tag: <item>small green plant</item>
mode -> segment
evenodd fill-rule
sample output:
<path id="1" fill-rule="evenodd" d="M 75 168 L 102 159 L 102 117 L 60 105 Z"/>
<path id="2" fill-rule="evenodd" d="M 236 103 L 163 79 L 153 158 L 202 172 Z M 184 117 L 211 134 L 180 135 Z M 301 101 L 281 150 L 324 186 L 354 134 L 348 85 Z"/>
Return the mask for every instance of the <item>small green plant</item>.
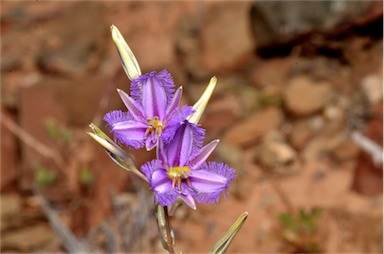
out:
<path id="1" fill-rule="evenodd" d="M 84 185 L 89 186 L 93 184 L 95 180 L 94 176 L 92 172 L 89 168 L 85 167 L 81 169 L 79 179 L 80 179 L 80 183 Z"/>
<path id="2" fill-rule="evenodd" d="M 49 117 L 45 119 L 43 124 L 44 126 L 44 128 L 48 136 L 54 140 L 55 140 L 66 143 L 70 141 L 72 137 L 72 131 L 59 125 L 57 121 L 53 118 L 51 117 Z"/>
<path id="3" fill-rule="evenodd" d="M 274 106 L 281 106 L 282 104 L 282 99 L 279 97 L 262 92 L 259 96 L 258 99 L 258 101 L 261 107 Z"/>
<path id="4" fill-rule="evenodd" d="M 41 187 L 47 187 L 52 186 L 55 182 L 57 178 L 57 177 L 56 173 L 52 170 L 45 167 L 39 163 L 37 162 L 33 162 L 32 164 L 32 168 L 34 171 L 34 180 L 37 185 Z"/>
<path id="5" fill-rule="evenodd" d="M 301 209 L 296 214 L 282 213 L 279 215 L 279 219 L 283 225 L 284 229 L 282 233 L 283 238 L 291 247 L 293 252 L 297 252 L 314 253 L 321 251 L 319 238 L 318 235 L 318 222 L 321 216 L 322 212 L 320 208 L 315 207 L 308 211 Z"/>

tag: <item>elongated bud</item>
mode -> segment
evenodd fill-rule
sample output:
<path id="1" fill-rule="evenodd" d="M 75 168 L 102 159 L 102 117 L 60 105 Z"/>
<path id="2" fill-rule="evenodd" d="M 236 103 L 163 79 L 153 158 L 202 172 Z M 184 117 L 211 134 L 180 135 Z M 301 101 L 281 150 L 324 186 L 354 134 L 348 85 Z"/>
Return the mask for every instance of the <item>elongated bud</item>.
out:
<path id="1" fill-rule="evenodd" d="M 148 182 L 148 179 L 135 167 L 133 159 L 123 150 L 114 142 L 103 132 L 95 125 L 93 124 L 89 124 L 92 129 L 93 133 L 88 132 L 88 134 L 104 148 L 106 152 L 112 160 L 122 168 L 135 174 L 147 182 Z"/>
<path id="2" fill-rule="evenodd" d="M 174 233 L 172 229 L 169 224 L 169 218 L 166 216 L 165 211 L 166 208 L 162 207 L 163 206 L 156 205 L 156 217 L 157 225 L 161 242 L 164 249 L 170 251 L 170 247 L 171 248 L 175 246 L 175 238 Z M 169 229 L 167 229 L 167 228 L 167 223 L 169 227 Z M 170 243 L 167 241 L 171 241 Z M 167 234 L 169 233 L 170 235 Z"/>
<path id="3" fill-rule="evenodd" d="M 126 74 L 130 80 L 132 80 L 137 77 L 141 76 L 141 71 L 137 61 L 133 53 L 126 42 L 118 29 L 113 25 L 111 25 L 110 30 L 111 28 L 112 38 L 118 52 L 122 65 Z"/>
<path id="4" fill-rule="evenodd" d="M 248 216 L 248 212 L 244 212 L 235 222 L 229 229 L 223 237 L 207 252 L 210 253 L 225 253 L 226 251 L 229 247 L 232 241 L 243 225 Z"/>
<path id="5" fill-rule="evenodd" d="M 196 111 L 191 115 L 190 115 L 187 119 L 189 122 L 197 124 L 200 120 L 204 111 L 215 88 L 217 82 L 217 78 L 216 77 L 212 77 L 207 87 L 202 95 L 198 101 L 194 104 L 193 109 Z"/>

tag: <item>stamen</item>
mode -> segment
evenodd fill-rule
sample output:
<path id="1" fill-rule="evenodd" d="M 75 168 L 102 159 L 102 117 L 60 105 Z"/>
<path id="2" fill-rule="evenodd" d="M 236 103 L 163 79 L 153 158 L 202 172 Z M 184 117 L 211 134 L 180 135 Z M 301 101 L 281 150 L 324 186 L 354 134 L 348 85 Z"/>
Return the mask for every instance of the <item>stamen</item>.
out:
<path id="1" fill-rule="evenodd" d="M 145 138 L 149 133 L 152 135 L 154 135 L 156 132 L 156 135 L 161 135 L 162 132 L 164 128 L 164 125 L 162 121 L 160 121 L 158 116 L 154 116 L 153 118 L 150 117 L 146 119 L 147 125 L 148 125 L 147 129 L 145 133 Z"/>
<path id="2" fill-rule="evenodd" d="M 169 169 L 168 170 L 168 175 L 172 181 L 172 187 L 174 190 L 177 183 L 177 188 L 180 190 L 182 186 L 182 181 L 185 180 L 186 180 L 188 184 L 189 181 L 188 176 L 189 171 L 190 173 L 190 168 L 188 167 L 173 167 Z"/>
<path id="3" fill-rule="evenodd" d="M 180 175 L 177 179 L 178 183 L 178 187 L 180 190 L 181 186 L 181 182 L 182 180 Z"/>
<path id="4" fill-rule="evenodd" d="M 199 191 L 195 188 L 193 186 L 191 183 L 189 178 L 187 178 L 186 181 L 187 184 L 189 188 L 190 188 L 194 191 L 198 192 Z"/>

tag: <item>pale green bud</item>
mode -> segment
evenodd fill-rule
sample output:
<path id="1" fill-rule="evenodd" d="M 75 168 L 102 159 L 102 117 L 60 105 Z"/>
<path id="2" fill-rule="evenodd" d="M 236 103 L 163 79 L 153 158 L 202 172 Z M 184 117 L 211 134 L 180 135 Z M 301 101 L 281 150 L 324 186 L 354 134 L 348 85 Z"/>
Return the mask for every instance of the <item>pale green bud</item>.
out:
<path id="1" fill-rule="evenodd" d="M 197 124 L 200 120 L 204 111 L 215 88 L 217 82 L 217 78 L 216 77 L 212 77 L 207 87 L 202 95 L 198 101 L 194 104 L 193 109 L 196 111 L 191 115 L 186 119 L 190 122 Z"/>
<path id="2" fill-rule="evenodd" d="M 137 61 L 133 53 L 126 42 L 118 29 L 113 25 L 111 25 L 110 30 L 111 28 L 112 38 L 118 52 L 122 65 L 126 74 L 130 80 L 132 80 L 137 77 L 141 75 L 141 71 Z"/>

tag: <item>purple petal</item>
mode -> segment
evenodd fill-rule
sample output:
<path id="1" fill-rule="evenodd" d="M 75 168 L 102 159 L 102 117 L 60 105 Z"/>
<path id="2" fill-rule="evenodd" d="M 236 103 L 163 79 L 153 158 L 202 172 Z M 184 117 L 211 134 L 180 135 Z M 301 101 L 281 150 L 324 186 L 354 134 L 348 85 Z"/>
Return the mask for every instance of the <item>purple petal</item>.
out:
<path id="1" fill-rule="evenodd" d="M 179 194 L 179 198 L 180 198 L 189 206 L 193 209 L 196 210 L 196 206 L 194 198 L 193 199 L 192 195 L 189 194 L 185 195 Z"/>
<path id="2" fill-rule="evenodd" d="M 149 181 L 150 183 L 151 181 L 153 172 L 159 169 L 160 168 L 162 168 L 162 164 L 161 161 L 157 160 L 153 160 L 151 161 L 146 163 L 141 166 L 141 170 L 145 175 Z"/>
<path id="3" fill-rule="evenodd" d="M 189 160 L 193 159 L 201 147 L 204 137 L 205 131 L 194 124 L 192 124 L 185 120 L 183 124 L 178 128 L 171 142 L 166 146 L 167 155 L 169 166 L 183 166 L 187 164 Z"/>
<path id="4" fill-rule="evenodd" d="M 123 91 L 119 89 L 118 88 L 118 92 L 123 102 L 134 119 L 138 121 L 145 121 L 146 119 L 143 112 L 144 112 L 140 104 L 139 104 L 135 101 L 127 94 Z"/>
<path id="5" fill-rule="evenodd" d="M 145 141 L 145 146 L 147 151 L 151 151 L 157 144 L 157 139 L 158 138 L 154 139 L 150 136 L 149 135 Z"/>
<path id="6" fill-rule="evenodd" d="M 156 203 L 162 206 L 166 206 L 174 203 L 177 199 L 177 193 L 173 190 L 172 186 L 172 182 L 168 175 L 166 170 L 163 168 L 162 163 L 158 160 L 155 160 L 148 162 L 141 167 L 141 171 L 147 176 L 151 188 L 155 193 L 154 199 Z"/>
<path id="7" fill-rule="evenodd" d="M 171 101 L 168 106 L 166 113 L 167 117 L 168 119 L 168 117 L 171 113 L 172 112 L 177 108 L 180 102 L 182 95 L 182 87 L 179 87 L 174 94 Z"/>
<path id="8" fill-rule="evenodd" d="M 142 75 L 132 81 L 131 88 L 131 94 L 133 98 L 137 101 L 141 102 L 146 115 L 146 117 L 151 117 L 158 116 L 161 121 L 165 119 L 167 107 L 171 100 L 172 95 L 174 88 L 174 84 L 171 76 L 167 71 L 163 70 L 163 71 L 157 74 L 154 72 L 147 74 Z"/>
<path id="9" fill-rule="evenodd" d="M 165 70 L 162 71 L 156 74 L 156 72 L 152 72 L 150 73 L 144 74 L 132 80 L 130 90 L 131 88 L 131 95 L 135 100 L 142 101 L 142 89 L 141 84 L 145 82 L 151 76 L 156 76 L 160 80 L 167 95 L 167 100 L 168 104 L 169 102 L 172 97 L 174 86 L 173 80 L 171 75 Z"/>
<path id="10" fill-rule="evenodd" d="M 115 123 L 124 121 L 133 120 L 132 116 L 127 112 L 124 112 L 120 110 L 115 110 L 106 114 L 103 119 L 104 120 L 108 123 L 109 126 L 113 126 Z"/>
<path id="11" fill-rule="evenodd" d="M 235 172 L 232 168 L 222 163 L 210 162 L 202 165 L 202 167 L 198 170 L 193 170 L 189 175 L 189 177 L 191 184 L 197 193 L 194 197 L 200 203 L 207 203 L 218 202 L 221 193 L 224 192 L 224 196 L 227 193 L 225 192 L 231 183 L 235 178 Z"/>
<path id="12" fill-rule="evenodd" d="M 154 160 L 145 164 L 141 168 L 142 172 L 146 175 L 148 179 L 150 184 L 150 188 L 154 191 L 155 195 L 155 202 L 162 206 L 166 206 L 176 202 L 178 195 L 172 188 L 172 183 L 166 171 L 162 166 L 162 163 L 158 160 Z"/>
<path id="13" fill-rule="evenodd" d="M 127 121 L 117 122 L 110 126 L 111 131 L 118 140 L 123 143 L 136 149 L 137 149 L 141 148 L 144 144 L 144 137 L 147 126 L 143 123 L 133 120 L 129 120 Z"/>
<path id="14" fill-rule="evenodd" d="M 199 167 L 200 165 L 204 163 L 211 154 L 218 144 L 219 142 L 218 138 L 217 140 L 212 141 L 201 149 L 200 151 L 193 160 L 190 161 L 189 164 L 188 164 L 191 169 L 195 169 Z"/>
<path id="15" fill-rule="evenodd" d="M 166 155 L 166 152 L 164 148 L 164 143 L 162 139 L 160 139 L 158 143 L 158 146 L 155 148 L 157 148 L 156 153 L 158 159 L 162 162 L 163 162 L 163 165 L 169 165 L 168 162 Z"/>
<path id="16" fill-rule="evenodd" d="M 168 144 L 174 136 L 178 128 L 183 124 L 185 120 L 189 115 L 193 113 L 193 108 L 189 106 L 185 106 L 181 108 L 182 109 L 177 108 L 172 111 L 167 117 L 170 120 L 166 122 L 166 127 L 163 131 L 161 136 L 165 144 Z"/>

